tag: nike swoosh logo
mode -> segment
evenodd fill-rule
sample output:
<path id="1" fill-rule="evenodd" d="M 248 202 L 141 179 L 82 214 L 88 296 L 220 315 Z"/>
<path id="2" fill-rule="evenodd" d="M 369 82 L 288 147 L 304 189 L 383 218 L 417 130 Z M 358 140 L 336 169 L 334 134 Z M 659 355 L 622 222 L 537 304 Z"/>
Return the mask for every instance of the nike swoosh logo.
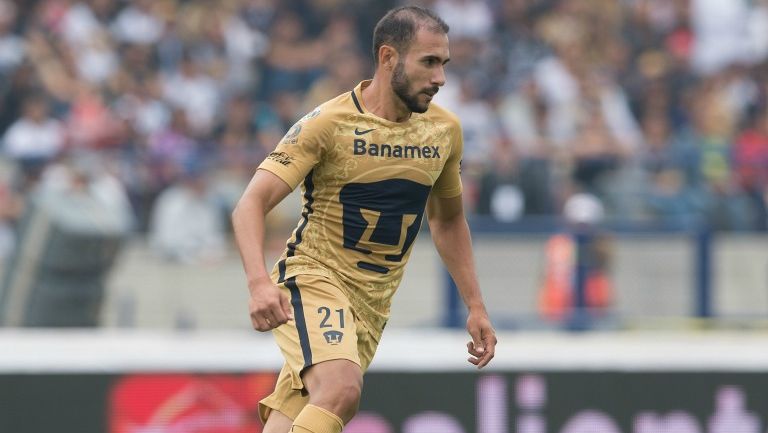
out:
<path id="1" fill-rule="evenodd" d="M 355 128 L 354 133 L 359 136 L 359 135 L 363 135 L 375 130 L 375 128 L 366 130 L 362 130 L 362 131 L 357 128 Z"/>

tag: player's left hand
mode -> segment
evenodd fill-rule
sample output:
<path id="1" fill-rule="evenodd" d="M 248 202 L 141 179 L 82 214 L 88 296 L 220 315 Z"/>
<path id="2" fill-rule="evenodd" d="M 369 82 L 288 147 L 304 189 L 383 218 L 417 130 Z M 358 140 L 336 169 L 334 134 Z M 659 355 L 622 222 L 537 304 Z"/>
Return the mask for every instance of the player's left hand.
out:
<path id="1" fill-rule="evenodd" d="M 496 335 L 486 311 L 470 311 L 467 321 L 467 330 L 472 338 L 472 341 L 468 342 L 467 346 L 468 352 L 472 356 L 467 360 L 476 366 L 480 369 L 487 365 L 495 355 L 495 347 L 497 343 Z"/>

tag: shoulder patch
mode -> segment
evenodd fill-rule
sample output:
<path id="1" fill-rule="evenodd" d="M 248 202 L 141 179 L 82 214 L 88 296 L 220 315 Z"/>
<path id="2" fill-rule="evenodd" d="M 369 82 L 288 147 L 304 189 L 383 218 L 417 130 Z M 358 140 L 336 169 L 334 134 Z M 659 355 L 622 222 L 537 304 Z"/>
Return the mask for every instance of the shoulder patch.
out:
<path id="1" fill-rule="evenodd" d="M 316 107 L 314 110 L 304 116 L 299 122 L 304 121 L 312 119 L 316 117 L 320 114 L 321 110 L 320 107 Z"/>
<path id="2" fill-rule="evenodd" d="M 283 143 L 290 144 L 294 144 L 298 141 L 298 137 L 302 129 L 301 122 L 294 124 L 291 128 L 286 134 L 281 141 Z"/>

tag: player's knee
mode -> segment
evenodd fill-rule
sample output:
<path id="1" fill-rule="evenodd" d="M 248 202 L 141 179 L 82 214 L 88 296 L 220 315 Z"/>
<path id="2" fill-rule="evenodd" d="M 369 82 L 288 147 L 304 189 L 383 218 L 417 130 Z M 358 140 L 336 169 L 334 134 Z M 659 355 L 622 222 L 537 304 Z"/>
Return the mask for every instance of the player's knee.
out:
<path id="1" fill-rule="evenodd" d="M 323 403 L 330 410 L 341 418 L 345 424 L 354 417 L 358 410 L 361 396 L 362 386 L 362 379 L 358 380 L 351 380 L 344 382 L 335 384 L 328 389 Z"/>
<path id="2" fill-rule="evenodd" d="M 346 424 L 357 412 L 363 385 L 362 373 L 357 365 L 343 361 L 339 363 L 327 364 L 319 368 L 313 367 L 313 372 L 305 377 L 310 395 L 310 403 L 324 408 L 339 416 Z"/>
<path id="3" fill-rule="evenodd" d="M 362 377 L 357 380 L 351 380 L 347 383 L 339 384 L 335 393 L 337 398 L 344 410 L 344 411 L 350 418 L 356 414 L 359 406 L 362 389 Z"/>

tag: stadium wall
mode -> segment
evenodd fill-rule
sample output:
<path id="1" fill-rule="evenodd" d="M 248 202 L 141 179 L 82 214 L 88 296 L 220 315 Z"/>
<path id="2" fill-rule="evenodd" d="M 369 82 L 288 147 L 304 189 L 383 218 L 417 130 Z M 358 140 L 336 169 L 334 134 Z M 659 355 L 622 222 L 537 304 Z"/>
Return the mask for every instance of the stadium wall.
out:
<path id="1" fill-rule="evenodd" d="M 104 304 L 103 325 L 109 327 L 169 328 L 194 327 L 204 329 L 249 328 L 244 276 L 239 258 L 233 250 L 224 262 L 213 265 L 190 266 L 159 261 L 142 242 L 133 242 L 122 254 L 111 275 Z M 614 288 L 614 302 L 609 311 L 610 315 L 641 327 L 676 321 L 693 316 L 697 302 L 695 243 L 691 236 L 683 234 L 625 234 L 614 236 L 610 272 Z M 492 315 L 498 322 L 517 329 L 538 324 L 537 299 L 543 271 L 545 235 L 483 235 L 475 235 L 475 250 L 480 281 Z M 764 321 L 768 314 L 768 237 L 761 235 L 732 235 L 713 237 L 711 274 L 713 290 L 713 311 L 716 317 Z M 443 323 L 446 306 L 445 277 L 438 256 L 425 232 L 416 243 L 401 287 L 395 297 L 389 327 L 435 326 Z"/>

